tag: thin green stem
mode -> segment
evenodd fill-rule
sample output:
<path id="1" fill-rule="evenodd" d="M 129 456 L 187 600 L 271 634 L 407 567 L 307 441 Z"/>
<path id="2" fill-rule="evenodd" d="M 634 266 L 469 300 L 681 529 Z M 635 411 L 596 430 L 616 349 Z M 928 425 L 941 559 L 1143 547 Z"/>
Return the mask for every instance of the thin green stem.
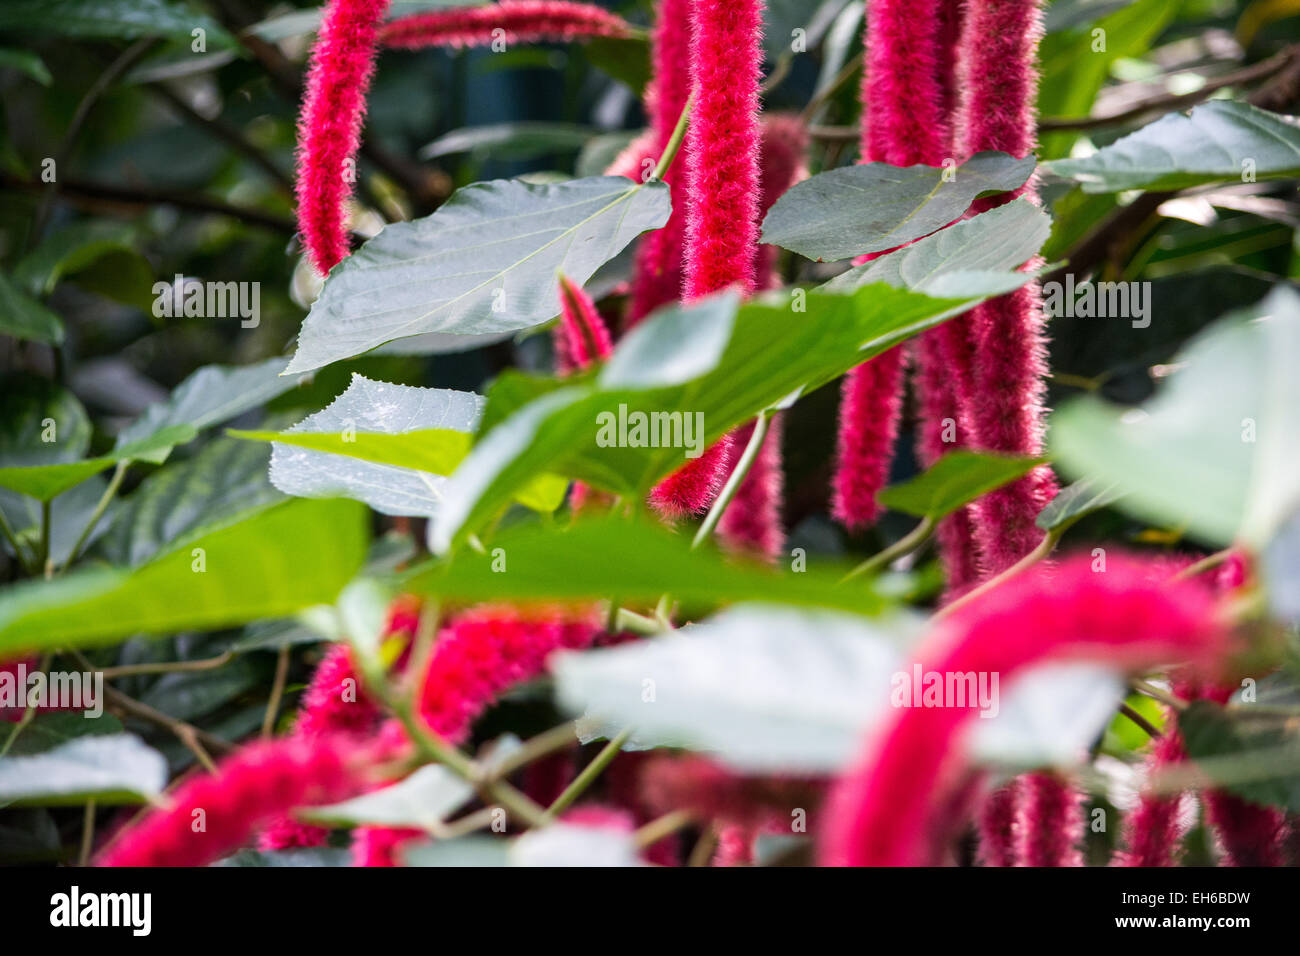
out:
<path id="1" fill-rule="evenodd" d="M 750 439 L 740 459 L 700 526 L 692 542 L 691 549 L 696 549 L 712 534 L 726 509 L 734 497 L 758 455 L 762 446 L 770 425 L 770 412 L 765 411 L 756 418 Z"/>
<path id="2" fill-rule="evenodd" d="M 516 750 L 492 766 L 492 778 L 505 778 L 518 769 L 552 753 L 570 746 L 577 742 L 575 722 L 569 721 L 535 736 L 526 741 Z"/>
<path id="3" fill-rule="evenodd" d="M 1162 689 L 1146 681 L 1135 679 L 1130 682 L 1132 687 L 1135 691 L 1158 701 L 1178 711 L 1186 709 L 1187 703 L 1181 699 L 1166 692 Z"/>
<path id="4" fill-rule="evenodd" d="M 47 500 L 41 502 L 41 521 L 40 536 L 37 557 L 37 570 L 47 578 L 52 577 L 52 570 L 50 566 L 50 549 L 52 529 L 52 502 Z"/>
<path id="5" fill-rule="evenodd" d="M 1226 561 L 1233 554 L 1234 549 L 1230 547 L 1204 557 L 1183 569 L 1173 576 L 1172 580 L 1183 580 L 1191 578 L 1217 567 Z"/>
<path id="6" fill-rule="evenodd" d="M 90 536 L 118 491 L 129 466 L 129 461 L 119 461 L 116 466 L 108 484 L 96 505 L 88 522 L 70 552 L 59 573 L 67 570 L 80 555 L 82 550 Z"/>
<path id="7" fill-rule="evenodd" d="M 657 164 L 652 173 L 652 179 L 662 180 L 670 168 L 674 159 L 678 152 L 682 143 L 689 124 L 690 117 L 697 95 L 693 92 L 683 108 L 673 131 Z"/>
<path id="8" fill-rule="evenodd" d="M 694 820 L 694 814 L 685 810 L 676 810 L 645 824 L 634 833 L 634 842 L 638 847 L 643 848 L 650 846 L 669 835 L 691 824 Z"/>
<path id="9" fill-rule="evenodd" d="M 626 728 L 610 741 L 570 784 L 565 789 L 546 810 L 545 815 L 551 821 L 575 802 L 611 763 L 631 736 L 632 728 Z"/>
<path id="10" fill-rule="evenodd" d="M 1036 547 L 1016 563 L 953 602 L 938 610 L 932 617 L 937 620 L 949 615 L 959 608 L 975 600 L 984 594 L 1000 586 L 1008 580 L 1018 575 L 1049 555 L 1060 539 L 1065 527 L 1059 527 L 1047 533 Z"/>
<path id="11" fill-rule="evenodd" d="M 914 551 L 927 541 L 933 533 L 935 526 L 934 520 L 927 516 L 906 535 L 855 567 L 842 579 L 841 583 L 862 575 L 874 572 L 891 564 L 900 557 Z"/>
<path id="12" fill-rule="evenodd" d="M 34 718 L 36 713 L 36 708 L 29 705 L 25 705 L 20 719 L 13 726 L 3 745 L 0 745 L 0 757 L 5 756 L 21 733 Z M 39 660 L 38 669 L 43 672 L 49 668 L 52 655 L 47 653 Z M 24 697 L 27 690 L 23 689 Z"/>
<path id="13" fill-rule="evenodd" d="M 85 806 L 83 818 L 83 828 L 78 861 L 79 866 L 86 866 L 89 861 L 92 849 L 95 830 L 95 801 L 92 797 Z"/>
<path id="14" fill-rule="evenodd" d="M 273 732 L 286 682 L 290 656 L 290 645 L 286 644 L 278 651 L 276 669 L 270 694 L 264 716 L 261 731 L 262 739 L 270 739 Z"/>
<path id="15" fill-rule="evenodd" d="M 21 546 L 16 535 L 2 509 L 0 509 L 0 530 L 11 546 L 19 563 L 29 574 L 35 573 L 30 560 L 25 551 Z"/>

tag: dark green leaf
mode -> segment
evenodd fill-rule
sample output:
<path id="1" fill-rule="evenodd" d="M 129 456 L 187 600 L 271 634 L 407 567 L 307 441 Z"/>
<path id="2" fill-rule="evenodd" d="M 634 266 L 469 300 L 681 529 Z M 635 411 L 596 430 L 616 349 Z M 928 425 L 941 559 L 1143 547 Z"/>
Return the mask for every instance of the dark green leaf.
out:
<path id="1" fill-rule="evenodd" d="M 927 517 L 936 521 L 985 494 L 1024 475 L 1044 459 L 1001 456 L 958 450 L 944 456 L 928 470 L 904 483 L 886 488 L 878 494 L 878 501 L 887 507 L 919 517 Z"/>
<path id="2" fill-rule="evenodd" d="M 306 371 L 366 352 L 394 339 L 431 332 L 471 334 L 513 331 L 539 324 L 560 314 L 556 274 L 562 272 L 580 285 L 642 232 L 664 225 L 670 210 L 667 186 L 659 181 L 639 185 L 621 177 L 595 177 L 547 185 L 502 180 L 466 186 L 428 218 L 390 225 L 333 269 L 302 327 L 298 349 L 286 371 Z"/>
<path id="3" fill-rule="evenodd" d="M 0 275 L 0 335 L 7 335 L 19 339 L 57 345 L 62 343 L 64 335 L 63 325 L 60 318 L 38 301 L 19 290 L 7 277 Z"/>
<path id="4" fill-rule="evenodd" d="M 6 0 L 0 7 L 0 30 L 107 39 L 132 39 L 149 36 L 172 36 L 190 39 L 195 28 L 205 30 L 208 45 L 234 45 L 234 39 L 208 16 L 195 13 L 185 5 L 164 0 Z"/>
<path id="5" fill-rule="evenodd" d="M 1036 525 L 1045 532 L 1063 530 L 1087 515 L 1110 505 L 1121 496 L 1112 485 L 1107 485 L 1085 479 L 1075 482 L 1060 491 L 1052 501 L 1041 511 L 1036 520 Z"/>
<path id="6" fill-rule="evenodd" d="M 351 501 L 294 500 L 270 507 L 241 522 L 198 536 L 134 569 L 87 569 L 47 581 L 25 582 L 0 590 L 0 653 L 7 657 L 43 648 L 88 646 L 107 643 L 134 633 L 168 633 L 185 629 L 212 629 L 242 624 L 259 618 L 283 616 L 309 606 L 332 602 L 364 560 L 367 534 L 365 508 Z"/>
<path id="7" fill-rule="evenodd" d="M 1087 192 L 1114 192 L 1132 189 L 1175 190 L 1212 182 L 1245 182 L 1300 176 L 1300 125 L 1292 118 L 1261 110 L 1246 103 L 1218 100 L 1194 108 L 1190 115 L 1170 114 L 1086 158 L 1059 160 L 1045 164 L 1052 173 L 1077 180 Z"/>
<path id="8" fill-rule="evenodd" d="M 810 259 L 832 261 L 892 249 L 935 231 L 961 218 L 976 197 L 1015 190 L 1025 183 L 1037 165 L 1033 156 L 1018 160 L 1002 152 L 979 153 L 954 170 L 921 165 L 900 168 L 883 163 L 856 164 L 818 174 L 793 186 L 773 205 L 763 221 L 762 240 L 796 252 Z"/>
<path id="9" fill-rule="evenodd" d="M 80 804 L 91 798 L 102 804 L 140 803 L 160 795 L 167 779 L 165 762 L 162 756 L 131 734 L 80 737 L 38 755 L 0 758 L 0 802 L 11 801 L 20 805 L 53 805 Z"/>

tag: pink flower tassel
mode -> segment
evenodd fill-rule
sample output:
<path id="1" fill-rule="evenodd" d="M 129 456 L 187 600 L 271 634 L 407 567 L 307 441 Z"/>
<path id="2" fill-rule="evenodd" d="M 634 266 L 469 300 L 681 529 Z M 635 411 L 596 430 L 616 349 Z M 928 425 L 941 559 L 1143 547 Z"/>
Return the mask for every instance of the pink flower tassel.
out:
<path id="1" fill-rule="evenodd" d="M 1018 827 L 1017 865 L 1037 867 L 1075 867 L 1084 865 L 1079 843 L 1084 832 L 1083 811 L 1080 797 L 1069 783 L 1053 772 L 1039 772 L 1025 775 L 1020 782 L 1020 823 Z"/>
<path id="2" fill-rule="evenodd" d="M 1016 860 L 1016 813 L 1018 789 L 1018 781 L 1013 779 L 989 794 L 978 810 L 978 854 L 980 862 L 986 867 L 1009 867 L 1014 865 Z"/>
<path id="3" fill-rule="evenodd" d="M 755 862 L 755 841 L 758 835 L 755 829 L 735 824 L 726 824 L 719 827 L 717 848 L 711 865 L 715 867 L 753 866 Z"/>
<path id="4" fill-rule="evenodd" d="M 1035 146 L 1036 49 L 1042 33 L 1040 0 L 971 0 L 967 7 L 960 52 L 963 96 L 959 137 L 962 157 L 986 150 L 1000 150 L 1021 158 L 1030 154 Z M 976 308 L 965 324 L 974 346 L 973 380 L 969 389 L 973 443 L 977 447 L 1010 454 L 1037 455 L 1042 449 L 1046 361 L 1040 288 L 1033 284 Z M 987 574 L 996 574 L 1024 556 L 1043 537 L 1033 520 L 1055 493 L 1055 479 L 1046 467 L 984 497 L 975 507 L 975 529 Z M 1011 198 L 1010 194 L 978 202 L 976 210 L 988 209 Z M 1032 184 L 1021 192 L 1036 200 Z"/>
<path id="5" fill-rule="evenodd" d="M 724 547 L 744 553 L 752 553 L 774 562 L 782 551 L 785 539 L 781 513 L 783 482 L 781 447 L 782 420 L 779 414 L 772 417 L 764 441 L 734 497 L 723 513 L 718 526 L 718 532 Z M 750 423 L 735 431 L 736 448 L 744 449 L 753 435 L 754 424 Z"/>
<path id="6" fill-rule="evenodd" d="M 292 737 L 251 744 L 241 748 L 219 765 L 216 775 L 195 775 L 169 799 L 169 808 L 151 813 L 140 822 L 119 833 L 98 860 L 101 866 L 203 866 L 242 846 L 259 827 L 299 807 L 324 804 L 346 799 L 362 791 L 368 782 L 361 770 L 375 758 L 373 752 L 359 747 L 354 738 L 339 736 L 308 738 Z"/>
<path id="7" fill-rule="evenodd" d="M 761 41 L 762 9 L 757 0 L 691 0 L 691 19 L 694 30 L 690 64 L 697 97 L 685 143 L 688 174 L 684 296 L 689 301 L 733 286 L 746 295 L 754 290 L 754 262 L 758 231 L 759 174 L 759 79 L 762 61 Z M 731 435 L 725 435 L 704 453 L 661 482 L 652 492 L 651 502 L 670 518 L 703 511 L 723 484 L 731 452 Z"/>
<path id="8" fill-rule="evenodd" d="M 589 646 L 601 633 L 598 616 L 594 611 L 559 608 L 519 608 L 507 606 L 479 606 L 464 612 L 441 630 L 425 676 L 419 701 L 419 715 L 432 732 L 452 744 L 460 744 L 468 735 L 475 720 L 509 687 L 542 674 L 549 654 L 561 649 L 576 649 Z M 397 865 L 402 844 L 420 831 L 373 832 L 376 828 L 361 827 L 354 833 L 353 854 L 356 865 Z"/>
<path id="9" fill-rule="evenodd" d="M 903 166 L 916 164 L 941 165 L 948 152 L 948 128 L 940 79 L 939 0 L 873 0 L 867 7 L 862 104 L 861 160 Z M 853 369 L 844 379 L 839 422 L 837 464 L 832 490 L 832 515 L 846 527 L 855 531 L 873 524 L 881 510 L 875 497 L 887 482 L 901 415 L 905 349 L 894 348 Z"/>
<path id="10" fill-rule="evenodd" d="M 772 561 L 781 553 L 785 538 L 782 522 L 783 475 L 781 449 L 782 415 L 772 416 L 764 443 L 732 501 L 724 512 L 718 527 L 719 536 L 724 545 L 735 550 L 753 552 Z M 808 129 L 798 117 L 778 114 L 764 118 L 760 152 L 761 212 L 765 213 L 792 185 L 806 177 L 805 155 L 808 143 Z M 760 288 L 769 288 L 780 284 L 774 269 L 778 248 L 763 243 L 756 250 L 755 275 Z M 751 423 L 735 433 L 736 448 L 744 449 L 754 431 Z"/>
<path id="11" fill-rule="evenodd" d="M 611 336 L 594 303 L 586 292 L 562 274 L 559 279 L 561 294 L 561 318 L 554 331 L 558 371 L 565 373 L 585 369 L 593 363 L 608 358 L 613 348 Z"/>
<path id="12" fill-rule="evenodd" d="M 630 178 L 644 181 L 646 168 L 645 157 L 657 160 L 666 147 L 689 97 L 691 86 L 691 0 L 659 0 L 652 40 L 652 78 L 647 93 L 647 110 L 650 120 L 650 149 Z M 673 190 L 673 209 L 669 220 L 663 228 L 644 238 L 639 246 L 627 326 L 632 327 L 656 308 L 681 299 L 683 284 L 683 250 L 685 239 L 687 199 L 685 195 L 679 160 L 664 178 Z"/>
<path id="13" fill-rule="evenodd" d="M 390 0 L 333 0 L 326 8 L 308 69 L 306 93 L 298 129 L 299 157 L 296 190 L 299 229 L 310 258 L 320 273 L 326 274 L 349 253 L 345 208 L 356 175 L 355 161 L 377 45 L 379 24 L 387 10 Z"/>
<path id="14" fill-rule="evenodd" d="M 1177 657 L 1204 663 L 1221 650 L 1227 637 L 1216 620 L 1213 596 L 1195 581 L 1161 582 L 1152 578 L 1150 565 L 1135 558 L 1111 554 L 1107 572 L 1093 572 L 1089 556 L 1078 556 L 1062 563 L 1058 569 L 1040 568 L 1028 572 L 942 620 L 916 653 L 921 670 L 947 673 L 997 673 L 1006 685 L 1031 665 L 1051 659 L 1094 659 L 1119 667 L 1150 667 Z M 927 837 L 945 822 L 933 819 L 944 793 L 951 790 L 962 764 L 954 752 L 975 707 L 940 707 L 898 707 L 878 736 L 872 739 L 865 760 L 840 780 L 825 812 L 821 855 L 831 865 L 922 865 L 931 862 Z"/>
<path id="15" fill-rule="evenodd" d="M 1183 798 L 1181 794 L 1169 795 L 1142 793 L 1135 808 L 1125 820 L 1123 843 L 1124 849 L 1116 856 L 1116 865 L 1127 867 L 1167 867 L 1177 864 L 1183 835 L 1180 814 Z M 1146 770 L 1148 777 L 1166 767 L 1182 762 L 1185 756 L 1180 735 L 1172 731 L 1154 740 L 1151 755 L 1147 762 Z"/>
<path id="16" fill-rule="evenodd" d="M 488 45 L 497 40 L 513 45 L 526 42 L 561 41 L 606 36 L 625 36 L 629 27 L 621 18 L 598 6 L 564 0 L 502 0 L 485 6 L 435 10 L 403 17 L 384 24 L 380 31 L 381 42 L 388 47 L 412 49 L 440 46 L 457 48 Z"/>

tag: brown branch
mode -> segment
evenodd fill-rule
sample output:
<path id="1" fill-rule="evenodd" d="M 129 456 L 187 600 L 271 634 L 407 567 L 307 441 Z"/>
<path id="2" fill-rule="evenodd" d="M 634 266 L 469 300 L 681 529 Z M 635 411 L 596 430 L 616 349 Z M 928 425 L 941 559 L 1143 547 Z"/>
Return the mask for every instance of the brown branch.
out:
<path id="1" fill-rule="evenodd" d="M 1290 45 L 1271 58 L 1233 72 L 1208 80 L 1199 89 L 1183 94 L 1162 94 L 1138 103 L 1127 109 L 1107 115 L 1076 118 L 1061 118 L 1051 117 L 1039 118 L 1038 127 L 1040 132 L 1075 130 L 1080 131 L 1127 123 L 1154 112 L 1168 112 L 1200 103 L 1221 89 L 1252 83 L 1294 70 L 1300 62 L 1300 45 Z"/>

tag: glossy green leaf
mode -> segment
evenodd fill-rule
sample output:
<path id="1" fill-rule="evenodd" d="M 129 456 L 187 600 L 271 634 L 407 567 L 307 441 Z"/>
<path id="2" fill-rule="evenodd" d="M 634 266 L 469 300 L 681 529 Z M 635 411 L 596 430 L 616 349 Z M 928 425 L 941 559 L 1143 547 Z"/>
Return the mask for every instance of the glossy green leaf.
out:
<path id="1" fill-rule="evenodd" d="M 162 756 L 132 734 L 80 737 L 38 755 L 0 758 L 0 803 L 13 802 L 22 805 L 53 805 L 80 804 L 91 798 L 102 804 L 141 803 L 160 795 L 167 781 L 167 768 Z"/>
<path id="2" fill-rule="evenodd" d="M 170 36 L 191 39 L 193 29 L 203 29 L 209 45 L 234 45 L 234 39 L 208 16 L 194 13 L 186 4 L 161 0 L 6 0 L 0 7 L 0 31 L 51 34 L 56 36 L 110 39 L 132 39 L 151 36 Z"/>
<path id="3" fill-rule="evenodd" d="M 0 590 L 0 654 L 8 657 L 42 648 L 77 647 L 108 643 L 134 633 L 161 634 L 186 629 L 206 630 L 239 625 L 259 618 L 283 616 L 313 605 L 332 602 L 365 559 L 368 514 L 356 502 L 295 500 L 269 507 L 241 522 L 190 538 L 135 569 L 101 568 L 74 571 L 52 580 L 22 582 Z"/>
<path id="4" fill-rule="evenodd" d="M 1189 115 L 1173 112 L 1085 158 L 1057 160 L 1044 165 L 1052 173 L 1078 181 L 1086 192 L 1101 193 L 1133 189 L 1176 190 L 1213 182 L 1244 182 L 1300 176 L 1300 125 L 1296 120 L 1240 102 L 1215 100 L 1194 108 Z"/>
<path id="5" fill-rule="evenodd" d="M 621 177 L 595 177 L 547 185 L 502 180 L 465 186 L 428 218 L 390 225 L 333 269 L 302 327 L 297 350 L 287 372 L 307 371 L 360 354 L 396 339 L 431 332 L 474 334 L 513 331 L 537 325 L 560 314 L 556 274 L 562 272 L 580 285 L 642 232 L 663 226 L 671 209 L 666 185 L 658 181 L 639 185 Z"/>
<path id="6" fill-rule="evenodd" d="M 1050 438 L 1052 456 L 1064 470 L 1124 494 L 1117 507 L 1150 521 L 1187 529 L 1195 536 L 1222 547 L 1237 541 L 1262 547 L 1300 506 L 1300 470 L 1295 467 L 1294 437 L 1300 433 L 1300 378 L 1293 373 L 1300 356 L 1300 294 L 1280 286 L 1258 306 L 1220 321 L 1190 343 L 1155 397 L 1140 409 L 1118 409 L 1093 396 L 1067 403 L 1052 416 Z"/>
<path id="7" fill-rule="evenodd" d="M 42 501 L 48 501 L 94 475 L 122 461 L 142 460 L 155 461 L 177 444 L 187 442 L 195 437 L 195 430 L 186 424 L 165 427 L 151 437 L 116 448 L 107 455 L 84 460 L 54 464 L 10 467 L 0 467 L 0 486 L 32 497 Z"/>
<path id="8" fill-rule="evenodd" d="M 961 218 L 976 197 L 1016 190 L 1026 182 L 1037 164 L 1033 156 L 1018 160 L 1002 152 L 979 153 L 955 169 L 919 165 L 899 168 L 885 163 L 854 164 L 821 173 L 794 185 L 771 207 L 762 223 L 762 241 L 784 247 L 811 259 L 831 261 L 892 249 L 936 231 Z"/>
<path id="9" fill-rule="evenodd" d="M 877 496 L 880 503 L 889 508 L 936 521 L 987 493 L 1024 475 L 1044 459 L 993 455 L 960 450 L 945 455 L 926 471 L 908 481 L 882 490 Z"/>
<path id="10" fill-rule="evenodd" d="M 738 600 L 766 601 L 837 608 L 870 614 L 882 609 L 883 601 L 863 585 L 840 586 L 848 564 L 813 565 L 801 573 L 779 573 L 767 567 L 730 562 L 708 547 L 691 551 L 689 539 L 647 522 L 607 517 L 579 521 L 564 529 L 522 523 L 493 535 L 487 555 L 464 549 L 454 559 L 416 573 L 404 582 L 404 588 L 414 593 L 467 601 L 504 599 L 575 600 L 614 599 L 652 603 L 666 591 L 690 605 L 707 607 Z M 505 572 L 493 570 L 498 561 L 497 549 L 504 560 Z"/>
<path id="11" fill-rule="evenodd" d="M 59 317 L 40 302 L 24 293 L 4 275 L 0 275 L 0 335 L 6 335 L 19 339 L 53 345 L 61 345 L 64 335 L 63 323 Z"/>

